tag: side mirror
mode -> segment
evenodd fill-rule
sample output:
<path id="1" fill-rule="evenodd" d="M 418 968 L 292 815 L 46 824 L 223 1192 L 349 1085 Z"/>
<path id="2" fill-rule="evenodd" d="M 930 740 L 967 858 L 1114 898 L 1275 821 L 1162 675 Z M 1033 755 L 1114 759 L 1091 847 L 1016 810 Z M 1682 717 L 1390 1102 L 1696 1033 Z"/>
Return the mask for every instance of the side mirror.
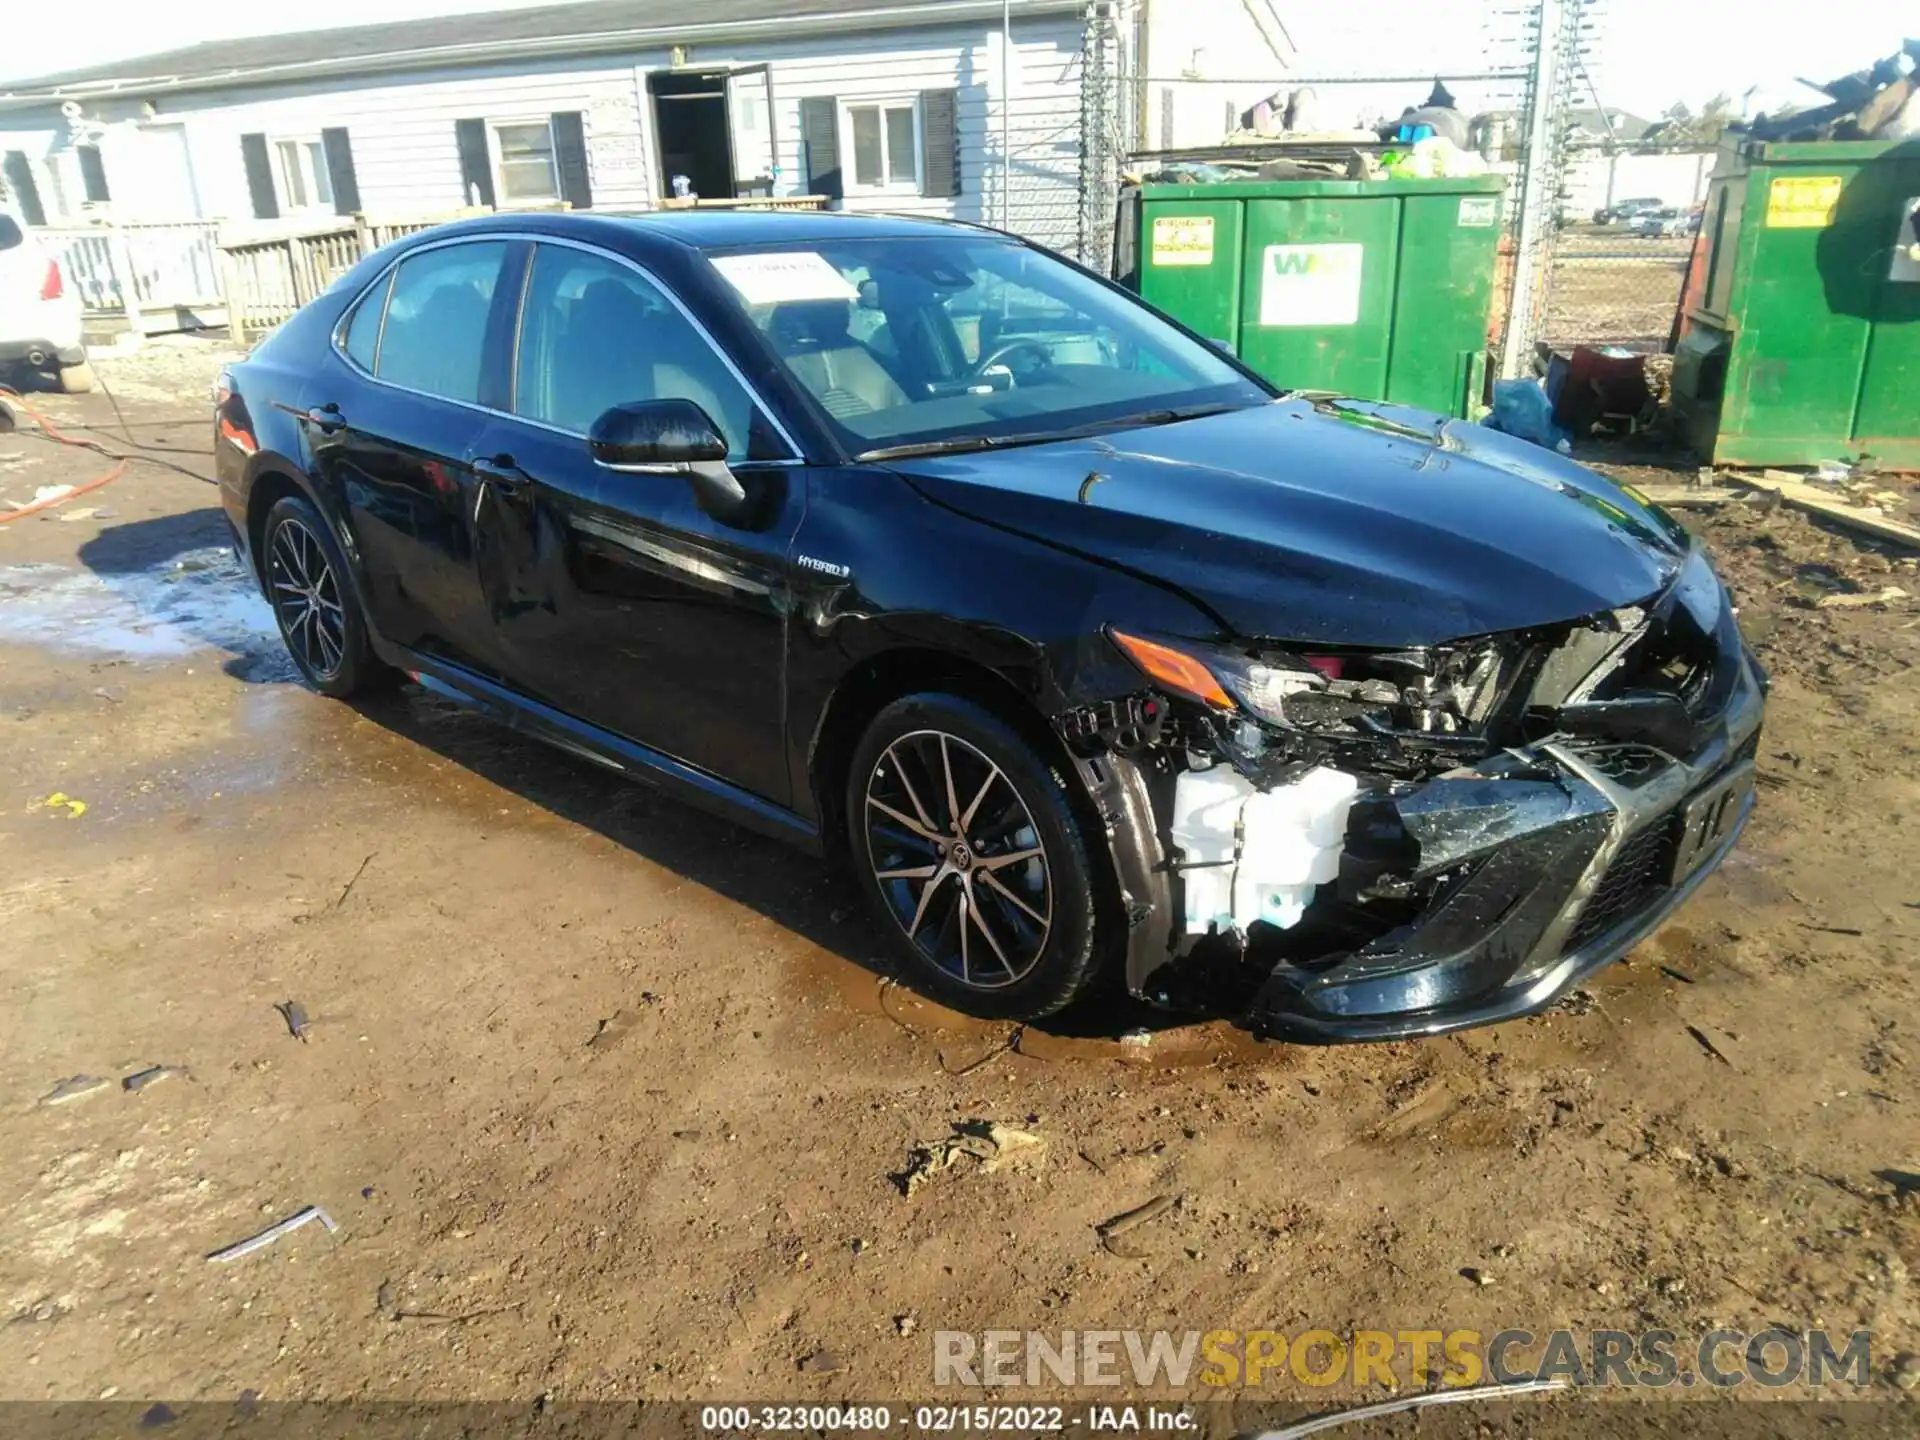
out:
<path id="1" fill-rule="evenodd" d="M 614 470 L 652 472 L 679 472 L 696 463 L 725 462 L 726 444 L 712 420 L 698 404 L 682 397 L 620 404 L 602 413 L 590 429 L 588 445 L 597 463 Z"/>
<path id="2" fill-rule="evenodd" d="M 624 473 L 685 475 L 703 508 L 723 523 L 744 524 L 751 508 L 745 488 L 726 463 L 727 445 L 710 416 L 696 403 L 683 397 L 620 404 L 607 410 L 592 424 L 587 443 L 595 462 L 608 469 Z"/>

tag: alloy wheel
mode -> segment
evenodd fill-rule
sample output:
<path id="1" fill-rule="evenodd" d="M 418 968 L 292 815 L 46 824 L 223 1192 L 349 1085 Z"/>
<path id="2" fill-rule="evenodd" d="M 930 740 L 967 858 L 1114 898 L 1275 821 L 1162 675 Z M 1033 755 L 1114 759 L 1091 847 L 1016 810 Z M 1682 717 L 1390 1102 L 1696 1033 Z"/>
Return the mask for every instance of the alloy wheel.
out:
<path id="1" fill-rule="evenodd" d="M 866 784 L 866 851 L 879 889 L 900 927 L 921 955 L 964 985 L 985 991 L 1016 984 L 1038 964 L 1052 926 L 1052 874 L 1029 807 L 1004 770 L 976 747 L 947 732 L 928 729 L 905 734 L 886 746 Z"/>
<path id="2" fill-rule="evenodd" d="M 274 608 L 287 643 L 309 675 L 328 680 L 338 672 L 346 652 L 346 627 L 338 580 L 318 537 L 300 520 L 286 519 L 275 529 L 269 555 L 269 578 Z"/>

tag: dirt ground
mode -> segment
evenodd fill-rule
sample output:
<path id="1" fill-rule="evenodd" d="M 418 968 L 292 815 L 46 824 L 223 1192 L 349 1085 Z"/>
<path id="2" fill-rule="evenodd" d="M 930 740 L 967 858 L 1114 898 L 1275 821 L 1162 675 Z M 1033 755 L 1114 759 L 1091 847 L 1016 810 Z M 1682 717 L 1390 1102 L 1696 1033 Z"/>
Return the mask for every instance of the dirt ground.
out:
<path id="1" fill-rule="evenodd" d="M 1786 512 L 1729 505 L 1702 522 L 1774 681 L 1757 815 L 1738 854 L 1662 931 L 1551 1016 L 1428 1042 L 1328 1050 L 1258 1045 L 1224 1021 L 1170 1025 L 1115 1002 L 1023 1034 L 949 1014 L 891 984 L 854 887 L 806 859 L 415 693 L 352 709 L 294 684 L 265 610 L 227 557 L 213 490 L 188 477 L 139 464 L 108 488 L 0 529 L 0 1351 L 0 1399 L 633 1399 L 831 1399 L 929 1396 L 935 1330 L 1264 1329 L 1871 1329 L 1875 1400 L 1904 1405 L 1920 1348 L 1920 1020 L 1914 1019 L 1920 808 L 1920 580 L 1913 563 Z M 99 365 L 139 442 L 204 471 L 214 347 L 179 344 Z M 993 1174 L 966 1160 L 904 1196 L 894 1182 L 912 1148 L 972 1119 L 1018 1126 L 1046 1143 Z M 101 474 L 111 462 L 23 434 L 0 435 L 0 501 Z M 55 422 L 124 449 L 110 400 L 33 396 Z M 229 1265 L 205 1256 L 311 1204 L 332 1216 Z M 1105 1250 L 1094 1226 L 1162 1194 L 1174 1207 Z M 1820 606 L 1823 596 L 1904 587 L 1880 607 Z M 76 1075 L 113 1082 L 59 1104 L 48 1097 Z M 136 1092 L 119 1079 L 154 1064 L 179 1070 Z M 293 999 L 311 1019 L 304 1043 L 274 1008 Z"/>

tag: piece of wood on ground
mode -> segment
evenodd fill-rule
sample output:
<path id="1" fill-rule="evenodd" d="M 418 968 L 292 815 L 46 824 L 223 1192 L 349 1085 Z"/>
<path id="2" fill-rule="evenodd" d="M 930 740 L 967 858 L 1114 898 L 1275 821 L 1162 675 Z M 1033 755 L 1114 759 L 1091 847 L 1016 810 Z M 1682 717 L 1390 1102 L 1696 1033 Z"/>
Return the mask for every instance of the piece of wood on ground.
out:
<path id="1" fill-rule="evenodd" d="M 1823 516 L 1858 532 L 1920 550 L 1920 527 L 1893 520 L 1882 515 L 1848 505 L 1834 496 L 1783 471 L 1767 470 L 1758 475 L 1735 472 L 1728 477 L 1744 486 L 1778 495 L 1784 502 L 1807 513 Z"/>
<path id="2" fill-rule="evenodd" d="M 1713 508 L 1744 499 L 1744 492 L 1733 488 L 1686 485 L 1669 486 L 1633 486 L 1634 490 L 1651 502 L 1670 508 Z"/>

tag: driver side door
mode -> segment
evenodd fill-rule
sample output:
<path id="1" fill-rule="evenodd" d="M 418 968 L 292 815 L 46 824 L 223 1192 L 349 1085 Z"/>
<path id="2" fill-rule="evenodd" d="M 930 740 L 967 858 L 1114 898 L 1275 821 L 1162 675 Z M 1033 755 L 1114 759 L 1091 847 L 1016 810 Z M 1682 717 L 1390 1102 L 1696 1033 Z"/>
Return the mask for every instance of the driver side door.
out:
<path id="1" fill-rule="evenodd" d="M 782 804 L 788 802 L 783 667 L 790 546 L 805 506 L 805 477 L 793 446 L 768 417 L 741 375 L 663 284 L 624 257 L 573 243 L 537 243 L 520 316 L 509 414 L 495 417 L 476 442 L 472 464 L 487 480 L 475 538 L 480 584 L 502 654 L 519 688 L 547 705 Z M 728 464 L 745 484 L 766 496 L 751 527 L 726 523 L 705 511 L 683 475 L 619 473 L 596 464 L 585 439 L 596 418 L 615 404 L 680 397 L 698 403 L 728 442 Z"/>

